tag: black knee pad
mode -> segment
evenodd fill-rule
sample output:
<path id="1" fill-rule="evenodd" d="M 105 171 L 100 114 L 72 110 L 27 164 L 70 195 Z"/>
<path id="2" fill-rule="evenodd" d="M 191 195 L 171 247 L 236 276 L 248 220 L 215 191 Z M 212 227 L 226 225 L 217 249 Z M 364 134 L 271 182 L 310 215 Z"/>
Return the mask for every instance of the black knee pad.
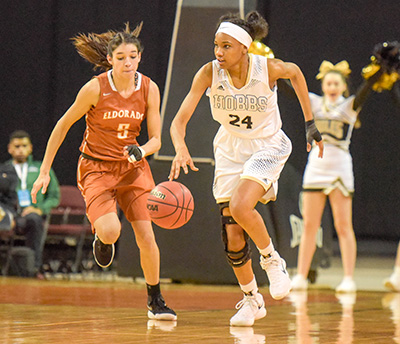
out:
<path id="1" fill-rule="evenodd" d="M 227 250 L 227 247 L 225 250 L 227 262 L 233 267 L 240 267 L 246 264 L 251 258 L 251 249 L 249 245 L 248 240 L 246 240 L 245 245 L 242 250 L 236 252 Z"/>
<path id="2" fill-rule="evenodd" d="M 229 264 L 233 267 L 240 267 L 247 263 L 251 258 L 251 249 L 249 243 L 249 237 L 245 231 L 243 231 L 244 236 L 245 240 L 245 246 L 241 250 L 236 252 L 228 250 L 228 239 L 226 229 L 226 224 L 237 224 L 237 223 L 232 216 L 227 216 L 223 215 L 223 209 L 230 206 L 228 202 L 220 203 L 221 218 L 222 230 L 222 238 L 226 255 L 227 260 Z"/>

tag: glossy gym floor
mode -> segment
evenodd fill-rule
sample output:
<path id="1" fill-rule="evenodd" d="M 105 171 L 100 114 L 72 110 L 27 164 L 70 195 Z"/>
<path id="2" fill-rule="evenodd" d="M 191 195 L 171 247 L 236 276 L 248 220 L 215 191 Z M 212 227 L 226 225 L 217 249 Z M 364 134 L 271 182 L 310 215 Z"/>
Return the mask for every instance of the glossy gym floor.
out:
<path id="1" fill-rule="evenodd" d="M 178 314 L 178 322 L 153 321 L 147 319 L 145 286 L 140 281 L 124 280 L 114 277 L 82 278 L 78 279 L 54 278 L 45 281 L 7 277 L 0 277 L 0 344 L 41 343 L 71 344 L 75 343 L 96 344 L 139 343 L 192 344 L 196 343 L 217 344 L 256 344 L 338 343 L 342 344 L 361 343 L 400 343 L 400 293 L 389 293 L 374 287 L 374 283 L 381 285 L 381 277 L 391 271 L 389 266 L 385 269 L 369 269 L 369 277 L 363 277 L 363 267 L 356 278 L 360 290 L 354 295 L 336 295 L 329 283 L 338 278 L 334 265 L 320 276 L 320 283 L 311 286 L 308 292 L 293 292 L 282 301 L 275 301 L 270 297 L 267 286 L 260 289 L 265 298 L 268 314 L 249 328 L 229 326 L 229 319 L 235 312 L 235 306 L 242 296 L 237 286 L 162 284 L 162 291 L 167 302 Z"/>

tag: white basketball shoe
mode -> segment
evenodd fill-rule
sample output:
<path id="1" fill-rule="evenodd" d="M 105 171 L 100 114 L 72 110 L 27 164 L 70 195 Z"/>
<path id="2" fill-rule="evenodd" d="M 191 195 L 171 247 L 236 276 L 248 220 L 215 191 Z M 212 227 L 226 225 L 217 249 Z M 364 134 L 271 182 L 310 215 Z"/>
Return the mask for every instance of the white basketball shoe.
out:
<path id="1" fill-rule="evenodd" d="M 258 320 L 266 316 L 267 312 L 265 306 L 263 296 L 259 293 L 253 295 L 244 295 L 243 299 L 237 303 L 236 308 L 238 311 L 230 320 L 230 326 L 252 326 L 255 320 Z"/>
<path id="2" fill-rule="evenodd" d="M 277 251 L 273 251 L 272 253 L 265 257 L 261 255 L 260 260 L 260 265 L 266 272 L 270 283 L 270 287 L 269 287 L 272 298 L 279 300 L 283 298 L 288 295 L 291 289 L 291 281 L 288 273 L 286 269 L 286 263 L 284 259 L 280 257 L 279 253 Z"/>

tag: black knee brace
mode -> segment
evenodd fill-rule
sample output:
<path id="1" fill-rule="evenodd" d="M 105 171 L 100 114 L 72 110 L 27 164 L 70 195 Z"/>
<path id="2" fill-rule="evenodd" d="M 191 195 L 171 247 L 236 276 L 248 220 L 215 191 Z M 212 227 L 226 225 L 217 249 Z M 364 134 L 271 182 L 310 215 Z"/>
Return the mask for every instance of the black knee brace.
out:
<path id="1" fill-rule="evenodd" d="M 228 251 L 228 239 L 226 229 L 226 224 L 237 224 L 237 223 L 232 216 L 227 216 L 223 215 L 223 209 L 229 207 L 229 202 L 225 202 L 220 204 L 219 203 L 221 215 L 222 233 L 222 238 L 224 245 L 227 260 L 229 264 L 233 267 L 240 267 L 247 263 L 251 258 L 251 249 L 249 245 L 249 237 L 245 231 L 243 231 L 245 240 L 245 246 L 239 251 Z"/>

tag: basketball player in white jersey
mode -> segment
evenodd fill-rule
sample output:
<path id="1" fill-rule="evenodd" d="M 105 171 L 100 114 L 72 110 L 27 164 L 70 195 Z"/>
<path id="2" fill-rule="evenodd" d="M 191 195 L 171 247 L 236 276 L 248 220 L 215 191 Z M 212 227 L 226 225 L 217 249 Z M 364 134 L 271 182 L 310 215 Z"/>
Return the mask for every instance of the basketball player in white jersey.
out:
<path id="1" fill-rule="evenodd" d="M 260 253 L 260 264 L 269 277 L 271 296 L 275 299 L 282 299 L 290 292 L 291 282 L 286 269 L 286 264 L 275 249 L 261 216 L 255 209 L 257 202 L 266 203 L 276 198 L 278 178 L 291 152 L 291 142 L 281 129 L 281 119 L 277 102 L 277 94 L 276 81 L 280 78 L 289 79 L 293 85 L 301 105 L 306 123 L 307 139 L 307 150 L 311 149 L 311 144 L 315 139 L 320 149 L 318 156 L 322 157 L 323 147 L 320 135 L 314 123 L 305 79 L 299 67 L 294 64 L 247 53 L 252 40 L 264 38 L 268 32 L 268 25 L 258 12 L 253 11 L 247 15 L 245 20 L 235 15 L 229 14 L 220 18 L 214 42 L 215 60 L 204 65 L 196 74 L 189 92 L 172 122 L 170 131 L 176 154 L 171 167 L 170 180 L 178 178 L 182 167 L 184 173 L 188 173 L 188 165 L 194 171 L 198 170 L 194 164 L 185 142 L 186 127 L 200 99 L 206 90 L 209 97 L 213 118 L 221 124 L 214 140 L 214 151 L 216 164 L 213 190 L 214 196 L 221 209 L 222 231 L 227 260 L 232 267 L 244 295 L 243 299 L 235 307 L 239 310 L 230 320 L 231 326 L 252 326 L 255 320 L 263 318 L 266 314 L 263 297 L 258 291 L 257 283 L 252 268 L 250 247 L 248 242 L 249 236 L 256 245 Z"/>

